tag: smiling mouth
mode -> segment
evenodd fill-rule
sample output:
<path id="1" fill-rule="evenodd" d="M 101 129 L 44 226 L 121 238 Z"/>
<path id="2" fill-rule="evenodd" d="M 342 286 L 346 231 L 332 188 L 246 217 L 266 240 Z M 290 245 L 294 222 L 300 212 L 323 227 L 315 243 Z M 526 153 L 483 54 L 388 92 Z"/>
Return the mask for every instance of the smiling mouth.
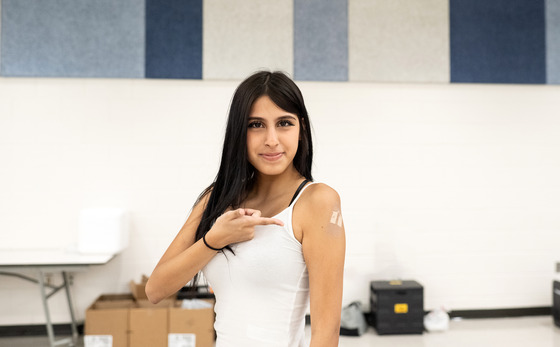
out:
<path id="1" fill-rule="evenodd" d="M 283 153 L 281 152 L 279 153 L 273 153 L 261 154 L 261 157 L 268 161 L 275 161 L 279 159 L 283 156 Z"/>

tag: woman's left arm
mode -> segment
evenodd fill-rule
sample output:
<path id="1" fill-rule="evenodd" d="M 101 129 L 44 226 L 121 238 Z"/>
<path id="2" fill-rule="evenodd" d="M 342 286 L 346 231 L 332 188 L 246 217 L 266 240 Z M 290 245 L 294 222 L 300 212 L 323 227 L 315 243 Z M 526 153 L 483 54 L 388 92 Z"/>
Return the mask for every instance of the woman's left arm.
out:
<path id="1" fill-rule="evenodd" d="M 303 252 L 309 275 L 310 295 L 311 325 L 312 334 L 310 347 L 316 347 L 338 346 L 342 301 L 344 264 L 345 254 L 345 234 L 340 205 L 340 198 L 335 190 L 324 184 L 316 184 L 308 188 L 309 191 L 301 210 L 306 212 L 301 214 L 302 242 Z"/>

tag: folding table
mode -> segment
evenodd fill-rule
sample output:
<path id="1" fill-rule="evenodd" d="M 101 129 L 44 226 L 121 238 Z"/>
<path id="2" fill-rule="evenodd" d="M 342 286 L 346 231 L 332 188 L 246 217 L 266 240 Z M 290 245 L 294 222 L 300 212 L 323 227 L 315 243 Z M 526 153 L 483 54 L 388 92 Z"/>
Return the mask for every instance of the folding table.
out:
<path id="1" fill-rule="evenodd" d="M 107 264 L 116 254 L 84 254 L 62 249 L 20 250 L 10 249 L 4 250 L 0 249 L 0 271 L 0 275 L 16 277 L 38 284 L 45 314 L 47 331 L 51 347 L 66 344 L 74 346 L 77 340 L 77 325 L 74 313 L 72 299 L 69 288 L 70 284 L 68 273 L 86 270 L 89 266 Z M 64 339 L 56 340 L 54 333 L 49 311 L 48 301 L 47 300 L 61 289 L 65 289 L 68 307 L 70 313 L 71 321 L 72 337 Z M 61 273 L 63 282 L 61 285 L 57 286 L 45 282 L 45 273 Z M 35 272 L 36 279 L 21 273 Z M 47 288 L 52 290 L 47 294 Z"/>

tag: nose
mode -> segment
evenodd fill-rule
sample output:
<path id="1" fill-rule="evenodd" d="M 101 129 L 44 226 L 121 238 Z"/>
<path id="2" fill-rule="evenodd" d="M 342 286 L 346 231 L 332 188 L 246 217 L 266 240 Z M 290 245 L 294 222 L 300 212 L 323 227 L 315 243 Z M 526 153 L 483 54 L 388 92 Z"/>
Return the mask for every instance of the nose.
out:
<path id="1" fill-rule="evenodd" d="M 266 134 L 265 145 L 269 147 L 274 147 L 278 145 L 278 138 L 276 130 L 274 127 L 268 129 Z"/>

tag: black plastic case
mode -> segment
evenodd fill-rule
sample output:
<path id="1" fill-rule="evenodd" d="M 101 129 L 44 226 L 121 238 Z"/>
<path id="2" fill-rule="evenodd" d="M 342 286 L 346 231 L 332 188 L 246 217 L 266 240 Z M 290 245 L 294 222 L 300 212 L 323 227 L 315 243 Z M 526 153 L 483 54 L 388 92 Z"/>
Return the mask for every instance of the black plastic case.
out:
<path id="1" fill-rule="evenodd" d="M 407 281 L 372 281 L 370 284 L 370 300 L 373 325 L 379 335 L 388 334 L 422 334 L 424 330 L 423 319 L 424 321 L 423 294 L 423 289 L 422 285 L 415 281 L 409 280 Z"/>

